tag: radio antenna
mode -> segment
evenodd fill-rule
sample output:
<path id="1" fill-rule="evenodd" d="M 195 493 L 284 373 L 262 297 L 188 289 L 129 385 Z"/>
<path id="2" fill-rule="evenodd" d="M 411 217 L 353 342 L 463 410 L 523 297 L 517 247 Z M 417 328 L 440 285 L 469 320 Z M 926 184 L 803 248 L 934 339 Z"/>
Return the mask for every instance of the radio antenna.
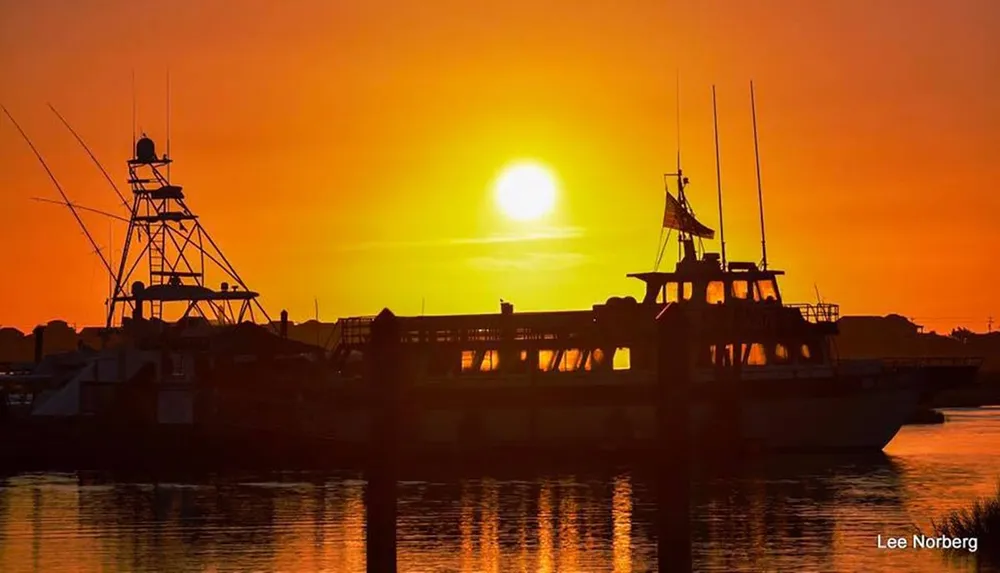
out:
<path id="1" fill-rule="evenodd" d="M 169 158 L 173 158 L 170 154 L 170 72 L 168 67 L 166 74 L 166 156 Z M 168 163 L 166 167 L 166 178 L 169 185 L 170 177 L 171 163 Z"/>
<path id="2" fill-rule="evenodd" d="M 675 102 L 676 108 L 675 112 L 676 130 L 677 169 L 679 174 L 681 167 L 681 136 L 680 103 L 679 72 L 679 68 L 675 72 Z"/>
<path id="3" fill-rule="evenodd" d="M 751 79 L 750 84 L 751 107 L 753 127 L 754 145 L 756 168 L 756 174 L 760 224 L 761 233 L 762 263 L 763 270 L 767 270 L 768 266 L 767 258 L 765 228 L 764 215 L 764 209 L 762 195 L 760 160 L 758 141 L 758 135 L 753 82 Z"/>
<path id="4" fill-rule="evenodd" d="M 719 217 L 719 224 L 721 247 L 721 259 L 723 272 L 727 269 L 726 256 L 726 245 L 724 237 L 723 210 L 723 204 L 721 178 L 721 167 L 719 137 L 717 109 L 716 90 L 715 84 L 712 88 L 713 114 L 716 164 L 717 178 L 717 186 Z"/>
<path id="5" fill-rule="evenodd" d="M 137 108 L 136 97 L 135 72 L 133 68 L 131 77 L 132 113 L 132 134 L 131 153 L 134 153 L 136 141 Z"/>

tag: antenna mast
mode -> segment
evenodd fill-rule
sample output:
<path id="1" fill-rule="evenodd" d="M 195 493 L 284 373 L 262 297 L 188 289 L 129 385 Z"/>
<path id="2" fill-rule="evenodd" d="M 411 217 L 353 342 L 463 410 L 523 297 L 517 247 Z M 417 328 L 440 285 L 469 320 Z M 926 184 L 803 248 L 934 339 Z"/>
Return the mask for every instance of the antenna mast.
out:
<path id="1" fill-rule="evenodd" d="M 721 179 L 721 167 L 719 137 L 717 112 L 716 97 L 716 88 L 714 84 L 712 87 L 714 131 L 717 179 L 717 185 L 719 216 L 719 225 L 721 245 L 721 259 L 723 272 L 727 269 L 726 256 L 726 245 L 724 237 L 723 212 L 723 205 Z"/>
<path id="2" fill-rule="evenodd" d="M 168 159 L 172 157 L 170 153 L 170 73 L 168 68 L 166 74 L 166 151 L 165 155 Z M 166 167 L 166 177 L 168 184 L 170 180 L 170 169 L 171 163 L 168 163 Z"/>
<path id="3" fill-rule="evenodd" d="M 762 266 L 765 271 L 768 267 L 767 258 L 763 202 L 762 197 L 761 175 L 757 125 L 753 82 L 751 79 L 750 84 L 751 105 L 753 128 L 757 186 L 759 211 L 761 234 L 762 260 Z"/>
<path id="4" fill-rule="evenodd" d="M 136 98 L 135 71 L 133 68 L 131 77 L 132 99 L 132 136 L 131 149 L 134 149 L 136 142 L 136 127 L 137 121 Z"/>
<path id="5" fill-rule="evenodd" d="M 678 71 L 676 116 L 677 126 L 677 169 L 675 173 L 664 174 L 665 205 L 664 222 L 664 228 L 674 229 L 678 230 L 678 264 L 688 260 L 697 261 L 698 257 L 698 248 L 703 248 L 701 241 L 701 235 L 693 232 L 686 223 L 687 219 L 691 219 L 697 224 L 693 211 L 687 201 L 685 190 L 690 180 L 684 175 L 681 166 L 680 137 L 680 104 L 679 73 Z M 670 233 L 668 232 L 665 239 L 661 230 L 661 246 L 654 269 L 658 269 L 667 245 L 670 239 Z M 677 186 L 677 197 L 675 202 L 669 192 L 669 181 L 670 177 L 675 177 Z M 673 223 L 669 228 L 667 222 L 668 217 L 680 217 L 685 223 Z M 694 240 L 696 235 L 699 239 L 697 249 Z M 668 210 L 673 210 L 678 212 L 670 215 Z"/>
<path id="6" fill-rule="evenodd" d="M 687 180 L 683 177 L 681 165 L 681 113 L 679 79 L 679 68 L 675 70 L 675 110 L 676 132 L 676 142 L 677 158 L 676 173 L 678 192 L 678 201 L 681 203 L 682 207 L 686 207 L 686 199 L 684 191 L 684 187 Z M 678 232 L 678 261 L 682 260 L 684 256 L 685 234 L 682 232 Z"/>
<path id="7" fill-rule="evenodd" d="M 676 128 L 676 139 L 677 161 L 677 170 L 679 174 L 681 170 L 681 140 L 680 117 L 680 100 L 679 77 L 679 69 L 677 69 L 675 77 L 675 100 L 676 108 L 675 112 Z"/>

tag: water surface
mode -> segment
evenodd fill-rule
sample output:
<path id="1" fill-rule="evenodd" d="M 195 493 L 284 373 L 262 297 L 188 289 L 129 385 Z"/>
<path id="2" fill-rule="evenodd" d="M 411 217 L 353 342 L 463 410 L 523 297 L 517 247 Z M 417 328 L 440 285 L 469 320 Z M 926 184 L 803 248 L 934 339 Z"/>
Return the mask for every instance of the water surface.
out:
<path id="1" fill-rule="evenodd" d="M 312 473 L 228 474 L 168 481 L 84 472 L 72 474 L 38 473 L 13 475 L 0 480 L 0 571 L 33 571 L 363 571 L 365 562 L 364 481 L 355 476 Z M 949 410 L 947 425 L 905 427 L 881 457 L 851 458 L 827 456 L 774 459 L 733 473 L 698 475 L 693 502 L 693 548 L 697 571 L 976 571 L 974 560 L 949 558 L 934 550 L 887 551 L 876 548 L 876 535 L 912 535 L 914 525 L 927 529 L 930 519 L 994 491 L 1000 466 L 1000 409 Z M 400 572 L 638 572 L 656 569 L 655 506 L 645 476 L 624 471 L 606 475 L 557 475 L 412 481 L 401 482 L 398 525 Z"/>

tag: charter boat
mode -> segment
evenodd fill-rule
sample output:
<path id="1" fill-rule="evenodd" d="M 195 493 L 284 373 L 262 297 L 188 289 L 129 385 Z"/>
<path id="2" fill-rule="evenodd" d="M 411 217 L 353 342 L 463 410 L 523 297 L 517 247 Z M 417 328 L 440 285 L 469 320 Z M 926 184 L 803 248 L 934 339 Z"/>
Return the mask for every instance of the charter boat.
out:
<path id="1" fill-rule="evenodd" d="M 678 168 L 676 198 L 667 189 L 664 228 L 678 232 L 680 256 L 673 272 L 651 271 L 627 275 L 644 283 L 642 297 L 613 297 L 584 311 L 514 312 L 513 304 L 502 302 L 499 314 L 399 317 L 406 354 L 404 375 L 413 389 L 412 438 L 426 443 L 495 445 L 636 446 L 652 444 L 656 431 L 655 388 L 662 374 L 680 373 L 682 366 L 664 363 L 657 350 L 656 319 L 668 309 L 683 312 L 692 326 L 687 341 L 694 362 L 690 410 L 693 438 L 703 444 L 733 442 L 760 450 L 882 450 L 913 413 L 919 401 L 942 386 L 972 380 L 979 365 L 973 360 L 945 364 L 901 363 L 884 360 L 839 360 L 835 345 L 840 306 L 831 303 L 791 304 L 784 302 L 778 280 L 785 273 L 753 262 L 724 262 L 724 256 L 699 249 L 701 241 L 715 233 L 696 219 L 683 190 L 687 181 Z M 335 367 L 342 377 L 361 377 L 372 317 L 358 317 L 339 320 L 329 346 Z"/>
<path id="2" fill-rule="evenodd" d="M 784 273 L 756 263 L 726 261 L 724 244 L 720 253 L 705 252 L 701 242 L 715 233 L 697 219 L 684 191 L 687 182 L 678 165 L 675 196 L 666 188 L 663 229 L 677 233 L 679 255 L 673 272 L 650 271 L 628 275 L 644 284 L 641 296 L 612 297 L 583 311 L 515 312 L 513 304 L 501 301 L 499 314 L 397 317 L 401 334 L 400 373 L 407 387 L 403 440 L 413 451 L 488 456 L 497 451 L 633 455 L 658 444 L 657 399 L 663 384 L 686 384 L 690 390 L 689 415 L 693 439 L 699 444 L 765 450 L 883 449 L 927 394 L 975 376 L 976 361 L 942 364 L 838 359 L 835 345 L 839 307 L 834 304 L 787 304 L 777 282 Z M 371 376 L 371 316 L 339 319 L 326 346 L 326 360 L 318 360 L 312 347 L 287 341 L 287 314 L 283 312 L 278 334 L 244 323 L 257 300 L 222 255 L 207 255 L 239 289 L 224 283 L 219 291 L 208 290 L 202 266 L 178 268 L 184 253 L 164 256 L 165 237 L 201 229 L 179 189 L 158 171 L 170 159 L 157 157 L 151 140 L 142 138 L 129 165 L 134 196 L 129 238 L 144 246 L 134 258 L 147 260 L 151 286 L 132 281 L 132 297 L 124 294 L 138 262 L 121 261 L 110 301 L 133 310 L 119 331 L 123 340 L 91 357 L 63 384 L 39 386 L 26 423 L 8 427 L 26 438 L 6 442 L 32 454 L 38 442 L 62 445 L 65 452 L 101 449 L 115 460 L 123 438 L 150 456 L 156 439 L 163 438 L 162 448 L 198 449 L 208 459 L 236 452 L 256 461 L 266 454 L 286 454 L 293 443 L 308 461 L 323 453 L 367 452 L 374 438 L 371 429 L 378 378 Z M 683 343 L 686 352 L 675 365 L 662 350 L 657 330 L 665 313 L 682 313 L 691 326 Z M 172 325 L 162 321 L 164 304 L 184 303 L 183 319 Z M 203 319 L 215 315 L 216 327 Z"/>

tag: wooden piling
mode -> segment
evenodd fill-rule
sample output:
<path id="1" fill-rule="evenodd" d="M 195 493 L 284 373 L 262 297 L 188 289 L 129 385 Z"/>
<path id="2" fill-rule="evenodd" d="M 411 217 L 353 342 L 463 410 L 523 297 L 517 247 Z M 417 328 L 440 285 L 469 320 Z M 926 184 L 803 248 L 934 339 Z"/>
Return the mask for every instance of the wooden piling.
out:
<path id="1" fill-rule="evenodd" d="M 399 444 L 402 407 L 403 371 L 401 367 L 402 355 L 399 321 L 391 311 L 384 309 L 371 324 L 371 334 L 366 354 L 370 413 L 369 455 L 366 467 L 367 486 L 365 496 L 367 528 L 366 539 L 367 573 L 393 573 L 397 572 L 396 553 L 396 522 L 397 484 L 400 448 Z"/>
<path id="2" fill-rule="evenodd" d="M 660 314 L 657 326 L 657 442 L 656 486 L 657 496 L 657 546 L 659 571 L 688 572 L 692 570 L 690 512 L 691 437 L 690 392 L 694 369 L 691 326 L 684 309 L 674 305 Z"/>
<path id="3" fill-rule="evenodd" d="M 35 327 L 33 331 L 34 337 L 34 361 L 36 364 L 41 362 L 44 357 L 44 343 L 45 325 L 40 325 Z"/>

